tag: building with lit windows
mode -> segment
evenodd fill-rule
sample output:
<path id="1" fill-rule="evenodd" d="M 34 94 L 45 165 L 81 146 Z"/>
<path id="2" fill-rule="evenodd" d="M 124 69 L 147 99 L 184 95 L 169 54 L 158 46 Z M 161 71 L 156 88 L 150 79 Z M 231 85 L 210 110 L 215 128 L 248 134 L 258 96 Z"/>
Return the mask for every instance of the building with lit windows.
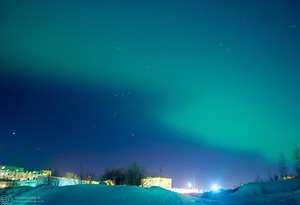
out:
<path id="1" fill-rule="evenodd" d="M 172 187 L 172 178 L 155 177 L 148 177 L 143 179 L 142 179 L 141 183 L 143 187 L 149 187 L 156 186 L 164 188 L 170 190 Z"/>
<path id="2" fill-rule="evenodd" d="M 25 171 L 24 168 L 20 167 L 8 166 L 4 165 L 0 165 L 0 179 L 5 180 L 16 180 L 14 181 L 21 180 L 30 180 L 35 179 L 39 176 L 51 176 L 51 171 L 49 170 L 28 171 Z"/>

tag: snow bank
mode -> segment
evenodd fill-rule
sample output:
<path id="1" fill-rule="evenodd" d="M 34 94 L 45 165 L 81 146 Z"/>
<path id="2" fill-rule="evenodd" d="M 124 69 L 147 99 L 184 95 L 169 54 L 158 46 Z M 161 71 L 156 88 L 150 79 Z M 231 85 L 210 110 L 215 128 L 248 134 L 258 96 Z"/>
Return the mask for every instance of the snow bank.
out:
<path id="1" fill-rule="evenodd" d="M 73 185 L 75 186 L 53 187 L 43 186 L 26 192 L 16 196 L 12 195 L 14 202 L 18 204 L 36 204 L 37 202 L 44 205 L 61 204 L 66 204 L 79 205 L 90 204 L 113 205 L 152 205 L 184 205 L 188 204 L 190 205 L 195 204 L 194 200 L 190 197 L 185 196 L 157 187 L 149 188 L 145 188 L 133 186 L 117 186 L 95 185 Z"/>
<path id="2" fill-rule="evenodd" d="M 294 191 L 300 189 L 300 179 L 292 179 L 290 180 L 280 180 L 276 181 L 260 182 L 249 183 L 244 185 L 237 190 L 234 194 L 236 196 L 247 196 L 263 194 L 269 194 L 274 193 L 287 192 Z"/>
<path id="3" fill-rule="evenodd" d="M 29 191 L 34 189 L 33 187 L 27 186 L 21 186 L 23 187 L 9 188 L 0 189 L 0 196 L 7 195 L 12 195 L 17 196 Z"/>
<path id="4" fill-rule="evenodd" d="M 245 185 L 237 189 L 231 190 L 222 190 L 219 192 L 211 192 L 201 195 L 199 200 L 196 201 L 200 204 L 211 205 L 300 205 L 300 179 L 292 179 L 294 180 L 261 182 L 245 184 Z"/>
<path id="5" fill-rule="evenodd" d="M 10 202 L 5 204 L 41 204 L 45 205 L 60 204 L 85 205 L 85 204 L 110 205 L 295 205 L 300 204 L 300 179 L 294 179 L 285 181 L 274 181 L 254 183 L 250 183 L 243 186 L 236 190 L 226 190 L 218 192 L 213 192 L 204 194 L 198 198 L 189 196 L 185 196 L 159 187 L 146 188 L 133 186 L 117 186 L 95 185 L 78 185 L 58 187 L 42 186 L 37 188 L 29 187 L 20 187 L 9 189 L 0 190 L 1 198 L 2 202 Z"/>

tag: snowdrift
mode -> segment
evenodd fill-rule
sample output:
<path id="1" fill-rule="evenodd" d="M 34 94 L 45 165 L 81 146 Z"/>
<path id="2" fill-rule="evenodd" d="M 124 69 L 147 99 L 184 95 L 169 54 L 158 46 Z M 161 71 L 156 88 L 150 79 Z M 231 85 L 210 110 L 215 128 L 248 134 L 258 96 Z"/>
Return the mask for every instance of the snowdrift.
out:
<path id="1" fill-rule="evenodd" d="M 95 185 L 72 185 L 74 186 L 52 187 L 44 186 L 24 192 L 19 192 L 20 189 L 10 189 L 13 190 L 5 195 L 8 199 L 15 202 L 11 204 L 37 204 L 37 203 L 45 205 L 61 204 L 80 205 L 90 204 L 113 205 L 178 205 L 182 205 L 195 204 L 191 197 L 181 195 L 158 187 L 149 188 L 145 188 L 133 186 L 117 186 Z M 15 193 L 12 191 L 15 190 Z"/>
<path id="2" fill-rule="evenodd" d="M 249 183 L 242 186 L 237 189 L 231 190 L 223 190 L 219 192 L 211 192 L 203 194 L 197 202 L 201 204 L 214 205 L 300 205 L 300 179 L 291 179 L 293 180 L 279 181 L 257 182 L 253 183 Z"/>
<path id="3" fill-rule="evenodd" d="M 237 189 L 231 190 L 225 190 L 218 192 L 210 192 L 198 197 L 186 196 L 158 187 L 147 188 L 132 186 L 117 186 L 95 185 L 77 185 L 57 187 L 43 186 L 35 188 L 31 187 L 19 187 L 11 189 L 4 189 L 0 190 L 1 204 L 37 204 L 50 205 L 54 204 L 75 205 L 135 205 L 300 205 L 300 179 L 294 179 L 285 181 L 275 181 L 251 183 L 245 185 Z"/>
<path id="4" fill-rule="evenodd" d="M 293 179 L 289 180 L 280 180 L 276 181 L 260 182 L 255 182 L 246 184 L 239 188 L 234 194 L 236 196 L 248 196 L 264 194 L 268 194 L 284 192 L 288 192 L 295 191 L 299 189 L 300 189 L 300 179 Z"/>

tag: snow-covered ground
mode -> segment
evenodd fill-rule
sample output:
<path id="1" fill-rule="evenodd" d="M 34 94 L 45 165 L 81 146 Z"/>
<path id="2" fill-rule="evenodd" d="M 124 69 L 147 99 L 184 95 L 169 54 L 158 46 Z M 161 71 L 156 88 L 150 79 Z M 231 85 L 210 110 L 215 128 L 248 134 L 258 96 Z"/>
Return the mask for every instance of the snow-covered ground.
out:
<path id="1" fill-rule="evenodd" d="M 95 185 L 78 185 L 58 187 L 54 187 L 42 186 L 37 188 L 29 187 L 20 187 L 12 189 L 4 189 L 0 190 L 1 200 L 1 204 L 41 204 L 45 205 L 60 204 L 83 205 L 88 204 L 111 205 L 296 205 L 300 204 L 300 179 L 292 179 L 294 180 L 250 183 L 243 186 L 236 190 L 229 190 L 217 193 L 207 193 L 199 197 L 195 197 L 183 195 L 157 187 L 147 188 L 131 186 L 117 186 Z"/>
<path id="2" fill-rule="evenodd" d="M 4 194 L 8 200 L 17 202 L 17 204 L 34 204 L 51 205 L 55 204 L 86 205 L 90 204 L 109 205 L 152 205 L 156 204 L 171 205 L 190 205 L 194 204 L 191 197 L 185 196 L 157 187 L 149 188 L 145 188 L 133 186 L 117 186 L 95 185 L 71 185 L 73 186 L 50 187 L 46 186 L 28 189 L 24 192 L 24 187 L 15 188 Z"/>
<path id="3" fill-rule="evenodd" d="M 234 205 L 234 204 L 253 205 L 300 205 L 300 179 L 294 179 L 290 180 L 282 181 L 255 182 L 246 184 L 239 188 L 235 190 L 231 190 L 221 191 L 218 193 L 214 193 L 214 192 L 203 194 L 200 201 L 204 204 L 223 204 Z"/>

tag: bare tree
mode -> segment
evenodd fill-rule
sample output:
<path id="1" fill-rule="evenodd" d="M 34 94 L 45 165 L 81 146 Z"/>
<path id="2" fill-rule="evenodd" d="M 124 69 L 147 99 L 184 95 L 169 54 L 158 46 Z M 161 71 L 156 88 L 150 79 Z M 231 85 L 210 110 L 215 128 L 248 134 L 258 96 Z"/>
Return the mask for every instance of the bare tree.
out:
<path id="1" fill-rule="evenodd" d="M 138 166 L 136 162 L 133 162 L 127 169 L 121 168 L 111 169 L 107 169 L 102 177 L 103 182 L 104 181 L 107 180 L 112 180 L 115 184 L 116 185 L 133 185 L 137 186 L 141 185 L 141 179 L 146 177 L 146 171 L 142 168 L 139 166 Z"/>
<path id="2" fill-rule="evenodd" d="M 126 170 L 122 168 L 117 168 L 113 169 L 106 169 L 104 175 L 103 173 L 102 179 L 103 181 L 110 180 L 114 182 L 116 186 L 117 185 L 125 185 L 125 178 Z"/>
<path id="3" fill-rule="evenodd" d="M 278 163 L 279 168 L 278 166 L 280 177 L 281 179 L 285 179 L 287 177 L 287 173 L 286 160 L 285 155 L 284 157 L 283 153 L 280 153 L 279 158 L 279 165 Z"/>
<path id="4" fill-rule="evenodd" d="M 269 171 L 268 174 L 268 181 L 272 181 L 273 179 L 273 177 L 271 173 Z"/>
<path id="5" fill-rule="evenodd" d="M 90 185 L 95 178 L 95 173 L 91 171 L 89 171 L 86 175 L 86 180 L 87 180 Z"/>
<path id="6" fill-rule="evenodd" d="M 296 175 L 296 177 L 298 177 L 299 179 L 300 175 L 300 151 L 298 146 L 296 145 L 294 149 L 294 161 L 295 163 L 294 167 Z"/>
<path id="7" fill-rule="evenodd" d="M 261 182 L 262 180 L 259 174 L 257 173 L 255 177 L 255 182 Z"/>
<path id="8" fill-rule="evenodd" d="M 137 186 L 141 185 L 141 179 L 145 178 L 146 174 L 146 171 L 135 162 L 133 162 L 126 171 L 125 179 L 126 185 L 133 185 Z"/>
<path id="9" fill-rule="evenodd" d="M 58 186 L 59 184 L 59 177 L 58 179 L 59 174 L 58 169 L 54 167 L 54 164 L 52 159 L 50 159 L 46 165 L 45 168 L 45 169 L 50 172 L 46 172 L 46 176 L 44 176 L 43 180 L 43 184 L 50 186 Z"/>
<path id="10" fill-rule="evenodd" d="M 160 165 L 159 170 L 159 177 L 163 177 L 164 174 L 162 165 Z"/>
<path id="11" fill-rule="evenodd" d="M 85 173 L 84 169 L 82 165 L 79 166 L 78 176 L 79 184 L 83 184 L 83 180 L 85 180 Z"/>
<path id="12" fill-rule="evenodd" d="M 7 165 L 18 168 L 21 168 L 23 165 L 21 158 L 19 155 L 15 155 L 13 156 L 7 161 Z M 12 169 L 14 170 L 11 170 L 12 175 L 11 173 L 13 180 L 12 178 L 12 182 L 11 186 L 14 187 L 16 186 L 17 174 L 17 169 Z"/>

